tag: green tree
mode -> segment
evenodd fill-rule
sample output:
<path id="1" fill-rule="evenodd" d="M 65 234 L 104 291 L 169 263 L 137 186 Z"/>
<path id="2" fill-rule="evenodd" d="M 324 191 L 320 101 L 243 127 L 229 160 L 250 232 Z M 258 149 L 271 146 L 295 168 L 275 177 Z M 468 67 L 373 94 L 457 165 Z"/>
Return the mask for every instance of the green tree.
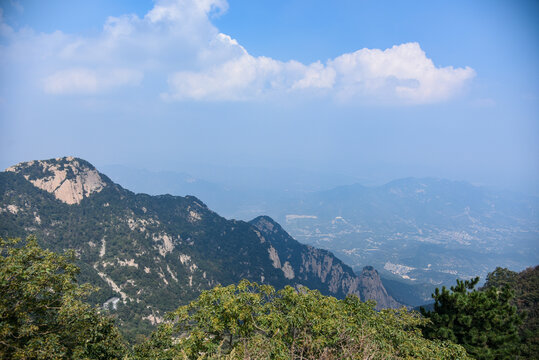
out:
<path id="1" fill-rule="evenodd" d="M 34 237 L 29 237 L 24 243 L 19 239 L 0 239 L 0 358 L 5 359 L 118 359 L 124 357 L 125 349 L 120 335 L 111 318 L 102 315 L 95 309 L 81 300 L 93 290 L 89 285 L 77 285 L 76 276 L 79 270 L 74 263 L 74 252 L 61 255 L 41 248 Z"/>
<path id="2" fill-rule="evenodd" d="M 518 278 L 518 273 L 510 270 L 506 268 L 497 267 L 493 272 L 487 274 L 485 283 L 481 290 L 486 290 L 492 287 L 502 288 L 506 286 L 510 286 L 514 285 Z"/>
<path id="3" fill-rule="evenodd" d="M 511 271 L 506 268 L 499 267 L 487 275 L 487 281 L 481 290 L 485 290 L 493 287 L 500 288 L 508 286 L 516 293 L 511 303 L 517 307 L 517 311 L 526 317 L 520 327 L 519 331 L 522 342 L 521 354 L 524 359 L 539 359 L 539 266 L 526 269 L 519 273 Z"/>
<path id="4" fill-rule="evenodd" d="M 431 339 L 449 340 L 461 345 L 473 356 L 478 359 L 514 359 L 519 353 L 520 339 L 518 335 L 518 326 L 523 319 L 517 313 L 516 307 L 511 304 L 513 293 L 507 286 L 502 289 L 493 287 L 483 291 L 473 289 L 480 279 L 478 277 L 472 280 L 457 280 L 457 285 L 447 289 L 443 286 L 441 291 L 437 288 L 432 296 L 435 302 L 433 311 L 426 311 L 421 307 L 421 313 L 431 321 L 423 327 L 423 332 L 426 338 Z"/>
<path id="5" fill-rule="evenodd" d="M 237 285 L 218 286 L 211 290 L 202 292 L 198 299 L 168 315 L 168 321 L 160 326 L 146 342 L 136 347 L 135 358 L 142 359 L 347 359 L 468 359 L 466 352 L 462 347 L 451 343 L 424 339 L 419 328 L 426 321 L 414 313 L 409 312 L 405 309 L 374 311 L 374 303 L 362 303 L 356 295 L 340 300 L 303 288 L 298 291 L 290 286 L 276 292 L 271 286 L 252 283 L 244 280 Z"/>

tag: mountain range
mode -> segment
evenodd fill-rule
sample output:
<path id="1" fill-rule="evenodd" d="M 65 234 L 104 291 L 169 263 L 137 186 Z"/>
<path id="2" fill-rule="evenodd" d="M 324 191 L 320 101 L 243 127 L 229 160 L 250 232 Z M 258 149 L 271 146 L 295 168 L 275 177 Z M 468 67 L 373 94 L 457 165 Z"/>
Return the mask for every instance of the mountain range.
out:
<path id="1" fill-rule="evenodd" d="M 126 329 L 132 329 L 132 335 L 143 332 L 162 320 L 164 313 L 192 300 L 202 291 L 220 284 L 225 285 L 237 282 L 243 278 L 281 288 L 287 285 L 317 289 L 322 293 L 342 298 L 348 294 L 354 294 L 365 300 L 376 299 L 378 308 L 400 306 L 384 289 L 377 271 L 371 267 L 365 267 L 359 275 L 328 251 L 299 243 L 276 222 L 267 216 L 260 216 L 248 222 L 239 220 L 227 220 L 208 208 L 201 200 L 193 196 L 151 195 L 134 193 L 113 182 L 85 160 L 71 157 L 24 162 L 11 167 L 0 173 L 0 237 L 25 237 L 34 233 L 42 245 L 56 251 L 73 249 L 77 255 L 81 269 L 80 278 L 101 288 L 91 299 L 118 314 Z"/>
<path id="2" fill-rule="evenodd" d="M 240 187 L 233 187 L 234 180 L 198 172 L 198 176 L 205 175 L 206 181 L 198 177 L 170 172 L 153 172 L 114 166 L 108 166 L 113 178 L 127 184 L 129 189 L 151 193 L 166 192 L 177 195 L 192 193 L 206 200 L 212 207 L 225 216 L 247 220 L 259 214 L 267 214 L 280 223 L 287 232 L 300 242 L 330 250 L 359 273 L 368 265 L 376 267 L 388 292 L 400 302 L 413 306 L 420 305 L 431 299 L 430 295 L 437 286 L 453 284 L 456 278 L 484 277 L 499 265 L 520 271 L 539 262 L 539 197 L 473 185 L 466 182 L 432 178 L 407 178 L 395 180 L 385 184 L 367 186 L 359 184 L 331 187 L 331 182 L 335 184 L 355 181 L 347 177 L 321 175 L 321 179 L 290 173 L 288 177 L 292 184 L 286 187 L 265 173 L 267 181 L 244 181 Z M 253 168 L 250 173 L 246 168 L 239 178 L 256 179 L 257 170 Z"/>
<path id="3" fill-rule="evenodd" d="M 455 277 L 466 278 L 484 276 L 498 266 L 502 266 L 519 270 L 538 263 L 539 257 L 539 199 L 531 196 L 492 190 L 462 182 L 428 178 L 422 179 L 409 178 L 394 181 L 382 186 L 366 187 L 359 185 L 345 186 L 322 192 L 307 194 L 283 207 L 287 211 L 278 213 L 276 208 L 268 213 L 279 221 L 283 221 L 284 227 L 299 241 L 332 250 L 356 269 L 369 263 L 405 280 L 416 280 L 437 285 L 444 281 L 453 281 Z"/>
<path id="4" fill-rule="evenodd" d="M 211 207 L 225 216 L 247 220 L 259 214 L 267 214 L 280 223 L 291 236 L 303 243 L 330 250 L 360 274 L 364 266 L 371 265 L 377 268 L 388 292 L 399 301 L 411 306 L 421 305 L 430 300 L 435 287 L 453 284 L 456 278 L 484 277 L 500 265 L 517 271 L 539 263 L 539 197 L 474 185 L 467 182 L 433 178 L 402 178 L 383 184 L 364 186 L 347 177 L 310 174 L 288 174 L 291 185 L 286 187 L 264 172 L 268 181 L 249 181 L 257 178 L 258 169 L 244 170 L 239 177 L 232 173 L 228 177 L 244 179 L 241 186 L 233 186 L 234 180 L 198 171 L 194 177 L 183 174 L 144 171 L 115 166 L 109 166 L 113 178 L 126 183 L 131 190 L 156 193 L 163 192 L 180 195 L 190 192 L 207 200 Z M 337 186 L 331 185 L 347 182 L 352 185 Z"/>

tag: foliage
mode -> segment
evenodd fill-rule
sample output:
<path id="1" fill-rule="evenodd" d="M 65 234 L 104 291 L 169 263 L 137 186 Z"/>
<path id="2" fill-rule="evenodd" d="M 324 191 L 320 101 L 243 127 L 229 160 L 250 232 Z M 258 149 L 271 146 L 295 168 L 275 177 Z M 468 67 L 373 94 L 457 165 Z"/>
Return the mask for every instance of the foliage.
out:
<path id="1" fill-rule="evenodd" d="M 521 316 L 517 315 L 516 307 L 511 304 L 513 293 L 508 286 L 501 289 L 493 287 L 482 291 L 477 291 L 473 288 L 478 283 L 479 277 L 472 280 L 457 280 L 457 285 L 447 289 L 443 286 L 441 291 L 437 288 L 432 296 L 435 301 L 433 311 L 426 311 L 422 308 L 421 313 L 431 321 L 423 327 L 424 336 L 430 339 L 448 340 L 461 345 L 473 356 L 479 359 L 513 359 L 519 354 L 519 345 L 518 326 L 521 322 Z"/>
<path id="2" fill-rule="evenodd" d="M 146 341 L 136 347 L 133 354 L 129 354 L 111 318 L 105 316 L 81 300 L 93 290 L 89 285 L 77 285 L 76 276 L 79 270 L 74 264 L 74 252 L 62 255 L 40 248 L 35 238 L 30 236 L 24 243 L 19 239 L 0 240 L 0 358 L 5 359 L 196 359 L 368 359 L 468 359 L 465 350 L 459 346 L 448 342 L 426 340 L 421 336 L 420 327 L 426 323 L 417 313 L 410 313 L 404 309 L 375 312 L 373 303 L 363 303 L 354 295 L 341 300 L 302 287 L 299 291 L 289 286 L 279 291 L 268 285 L 260 285 L 244 280 L 237 285 L 221 286 L 203 292 L 198 299 L 168 315 L 168 321 L 160 326 Z"/>
<path id="3" fill-rule="evenodd" d="M 81 300 L 93 290 L 90 286 L 76 284 L 76 276 L 79 270 L 74 264 L 74 256 L 73 252 L 62 255 L 40 248 L 34 237 L 29 237 L 23 245 L 20 239 L 0 239 L 0 358 L 7 359 L 117 359 L 124 357 L 125 349 L 120 336 L 111 318 L 103 316 L 95 309 Z"/>
<path id="4" fill-rule="evenodd" d="M 168 315 L 168 321 L 160 326 L 145 343 L 138 345 L 135 349 L 135 358 L 140 359 L 214 359 L 218 358 L 237 359 L 420 359 L 468 359 L 464 349 L 449 342 L 431 341 L 423 338 L 418 327 L 426 322 L 416 313 L 410 313 L 404 309 L 375 312 L 373 303 L 363 303 L 355 296 L 350 296 L 342 300 L 322 295 L 318 292 L 302 288 L 298 291 L 289 286 L 279 291 L 268 285 L 260 285 L 243 280 L 238 285 L 218 286 L 201 294 L 198 299 Z"/>
<path id="5" fill-rule="evenodd" d="M 204 290 L 210 289 L 217 284 L 226 285 L 236 283 L 243 278 L 266 283 L 278 288 L 299 283 L 337 297 L 345 297 L 347 292 L 343 285 L 330 289 L 332 271 L 323 282 L 316 270 L 299 272 L 304 259 L 316 253 L 310 248 L 295 241 L 274 222 L 275 231 L 264 235 L 254 224 L 223 218 L 206 207 L 200 200 L 190 196 L 183 197 L 167 195 L 153 196 L 132 193 L 100 175 L 107 185 L 99 192 L 83 199 L 80 204 L 69 205 L 59 200 L 52 194 L 35 186 L 24 177 L 40 179 L 47 175 L 41 162 L 15 172 L 0 172 L 0 202 L 3 208 L 10 207 L 12 211 L 0 211 L 0 236 L 26 237 L 29 232 L 36 235 L 41 245 L 59 253 L 65 249 L 74 249 L 77 253 L 79 268 L 78 280 L 99 287 L 87 300 L 93 304 L 102 304 L 113 296 L 121 295 L 110 286 L 112 280 L 124 294 L 125 303 L 109 311 L 117 317 L 122 333 L 130 343 L 136 342 L 138 337 L 149 335 L 154 328 L 149 319 L 155 317 L 162 318 L 164 314 L 192 301 Z M 275 268 L 267 253 L 270 246 L 279 253 L 279 257 L 290 264 L 295 272 L 295 279 L 286 278 L 282 269 Z M 355 277 L 353 270 L 326 251 L 317 249 L 318 262 L 330 256 L 332 267 L 341 267 L 343 276 Z M 170 251 L 165 249 L 165 234 L 172 245 Z M 63 168 L 62 160 L 49 162 Z M 193 220 L 191 213 L 199 214 L 201 220 Z M 340 280 L 338 284 L 348 284 Z"/>
<path id="6" fill-rule="evenodd" d="M 518 273 L 512 271 L 506 268 L 497 267 L 495 270 L 487 275 L 485 284 L 480 290 L 486 290 L 492 287 L 502 288 L 505 286 L 513 286 L 516 280 Z"/>
<path id="7" fill-rule="evenodd" d="M 512 302 L 517 308 L 519 313 L 523 313 L 526 317 L 519 330 L 522 341 L 522 357 L 528 359 L 539 359 L 539 266 L 526 269 L 519 273 L 511 271 L 505 268 L 497 268 L 487 276 L 487 281 L 482 289 L 484 290 L 495 287 L 500 288 L 508 286 L 515 292 L 515 296 Z"/>

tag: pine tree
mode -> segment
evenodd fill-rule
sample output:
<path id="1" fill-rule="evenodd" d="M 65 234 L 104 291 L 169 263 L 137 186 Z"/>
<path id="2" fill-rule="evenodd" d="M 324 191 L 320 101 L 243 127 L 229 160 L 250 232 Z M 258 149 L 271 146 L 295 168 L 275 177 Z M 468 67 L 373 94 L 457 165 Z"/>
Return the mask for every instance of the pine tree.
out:
<path id="1" fill-rule="evenodd" d="M 421 313 L 431 321 L 423 328 L 424 337 L 431 339 L 449 340 L 462 345 L 471 355 L 478 359 L 513 359 L 518 358 L 520 342 L 518 334 L 518 325 L 522 322 L 522 318 L 517 313 L 516 307 L 510 304 L 514 292 L 508 287 L 500 288 L 491 288 L 484 291 L 478 291 L 473 288 L 480 281 L 478 277 L 471 280 L 457 280 L 457 285 L 447 289 L 443 286 L 441 291 L 437 288 L 432 296 L 435 302 L 433 311 L 426 311 L 421 307 Z"/>

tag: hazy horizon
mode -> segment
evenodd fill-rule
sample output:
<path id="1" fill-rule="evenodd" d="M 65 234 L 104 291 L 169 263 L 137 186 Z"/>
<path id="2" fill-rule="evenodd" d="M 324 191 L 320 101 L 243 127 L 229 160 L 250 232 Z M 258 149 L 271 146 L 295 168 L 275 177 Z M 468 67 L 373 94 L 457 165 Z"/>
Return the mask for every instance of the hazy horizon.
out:
<path id="1" fill-rule="evenodd" d="M 248 2 L 217 0 L 91 2 L 22 0 L 2 3 L 0 19 L 0 60 L 2 64 L 0 90 L 0 164 L 3 168 L 22 161 L 74 155 L 101 167 L 116 164 L 155 171 L 185 172 L 211 181 L 204 173 L 262 169 L 285 174 L 287 170 L 335 177 L 335 185 L 348 179 L 367 184 L 377 184 L 404 177 L 437 177 L 539 195 L 539 48 L 538 3 L 531 1 L 457 1 L 449 3 L 415 2 L 375 2 L 270 1 Z"/>

